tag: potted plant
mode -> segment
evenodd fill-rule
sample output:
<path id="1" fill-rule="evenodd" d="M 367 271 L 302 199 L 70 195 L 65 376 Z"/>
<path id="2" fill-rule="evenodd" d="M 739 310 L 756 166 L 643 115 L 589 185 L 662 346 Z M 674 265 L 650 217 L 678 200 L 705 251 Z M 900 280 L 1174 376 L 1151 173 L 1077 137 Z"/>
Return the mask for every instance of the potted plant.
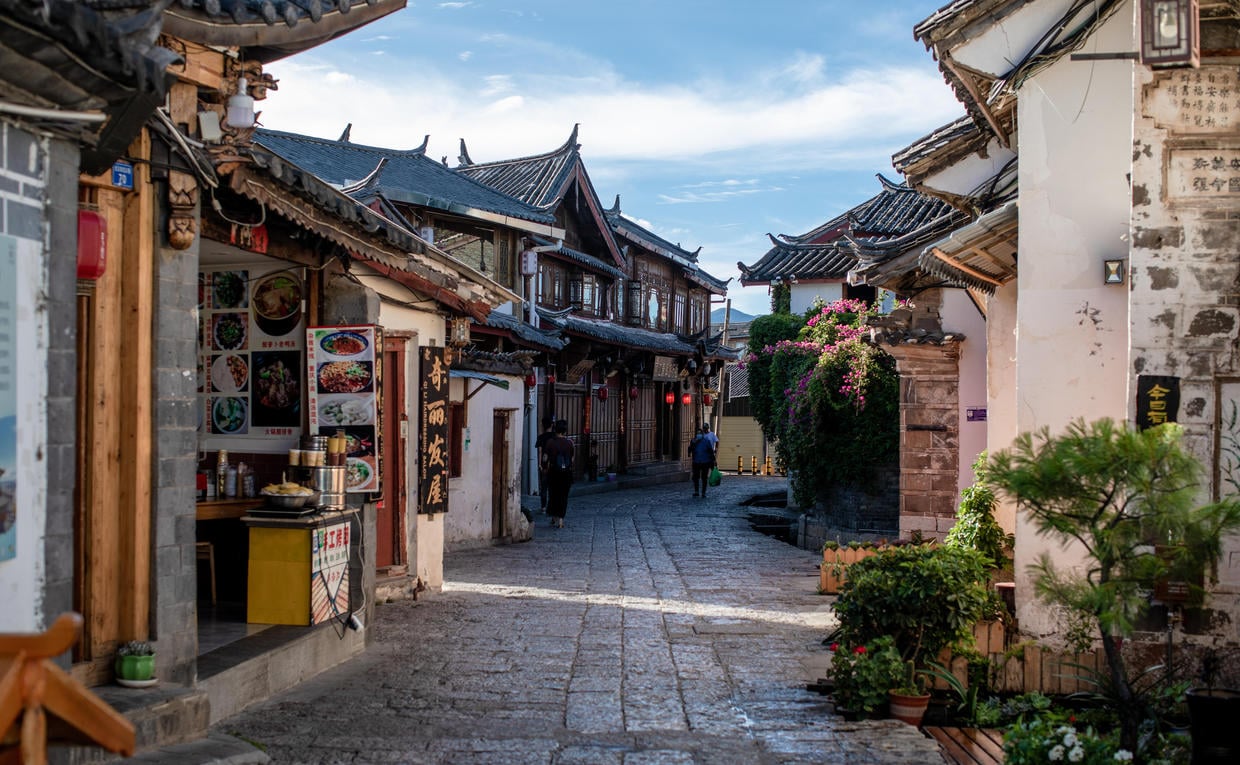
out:
<path id="1" fill-rule="evenodd" d="M 115 660 L 114 667 L 117 680 L 121 685 L 149 684 L 154 681 L 155 649 L 148 641 L 130 641 L 123 644 L 118 648 Z"/>
<path id="2" fill-rule="evenodd" d="M 923 675 L 912 661 L 904 661 L 903 676 L 899 684 L 888 690 L 890 716 L 913 726 L 920 726 L 930 700 L 930 695 L 923 681 Z"/>
<path id="3" fill-rule="evenodd" d="M 891 636 L 883 636 L 866 643 L 860 643 L 847 646 L 832 644 L 831 648 L 833 655 L 829 674 L 834 686 L 833 693 L 837 711 L 849 718 L 860 719 L 874 714 L 889 702 L 889 691 L 905 682 L 907 663 L 902 659 Z"/>
<path id="4" fill-rule="evenodd" d="M 1204 686 L 1188 689 L 1186 699 L 1191 725 L 1193 763 L 1232 763 L 1240 761 L 1240 735 L 1237 731 L 1236 723 L 1240 718 L 1240 690 L 1215 687 L 1220 667 L 1220 657 L 1215 649 L 1209 649 L 1202 655 L 1200 677 Z"/>

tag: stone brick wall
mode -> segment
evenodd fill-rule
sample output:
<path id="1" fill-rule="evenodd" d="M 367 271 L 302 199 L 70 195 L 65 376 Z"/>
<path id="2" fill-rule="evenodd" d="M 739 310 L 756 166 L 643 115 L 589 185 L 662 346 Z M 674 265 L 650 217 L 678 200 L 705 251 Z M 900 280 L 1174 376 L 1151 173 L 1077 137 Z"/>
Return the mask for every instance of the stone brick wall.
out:
<path id="1" fill-rule="evenodd" d="M 197 360 L 197 300 L 198 238 L 188 250 L 175 250 L 168 247 L 161 230 L 150 233 L 156 243 L 153 327 L 154 376 L 153 385 L 153 471 L 156 483 L 152 488 L 153 507 L 152 600 L 153 637 L 158 641 L 161 678 L 187 684 L 195 683 L 197 647 L 196 472 L 198 452 L 196 370 Z M 166 200 L 166 193 L 157 186 L 156 199 Z M 164 217 L 156 214 L 157 227 Z"/>
<path id="2" fill-rule="evenodd" d="M 837 488 L 820 498 L 816 510 L 801 516 L 798 523 L 798 545 L 805 549 L 819 549 L 827 539 L 843 543 L 851 541 L 876 541 L 882 539 L 895 539 L 899 536 L 900 473 L 896 466 L 880 471 L 877 490 L 869 493 L 853 488 Z"/>
<path id="3" fill-rule="evenodd" d="M 915 532 L 926 538 L 943 539 L 955 521 L 957 499 L 959 447 L 959 343 L 938 344 L 903 344 L 885 348 L 896 360 L 900 378 L 900 488 L 899 537 L 908 539 Z"/>

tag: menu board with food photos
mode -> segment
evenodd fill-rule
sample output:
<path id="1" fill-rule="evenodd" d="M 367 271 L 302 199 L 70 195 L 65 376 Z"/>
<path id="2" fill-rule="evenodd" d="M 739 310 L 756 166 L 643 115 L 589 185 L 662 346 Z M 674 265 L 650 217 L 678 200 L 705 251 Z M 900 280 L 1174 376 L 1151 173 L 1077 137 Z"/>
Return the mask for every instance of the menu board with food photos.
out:
<path id="1" fill-rule="evenodd" d="M 309 432 L 331 436 L 342 430 L 346 439 L 346 492 L 376 492 L 380 490 L 379 469 L 379 408 L 381 341 L 379 329 L 374 325 L 310 327 L 306 332 L 307 378 L 312 382 L 309 386 Z"/>
<path id="2" fill-rule="evenodd" d="M 204 449 L 223 448 L 262 450 L 259 444 L 264 438 L 279 442 L 270 445 L 277 450 L 301 434 L 302 402 L 304 395 L 304 345 L 303 284 L 297 270 L 274 270 L 257 266 L 201 271 L 198 276 L 199 342 L 198 390 L 201 402 L 199 424 Z"/>

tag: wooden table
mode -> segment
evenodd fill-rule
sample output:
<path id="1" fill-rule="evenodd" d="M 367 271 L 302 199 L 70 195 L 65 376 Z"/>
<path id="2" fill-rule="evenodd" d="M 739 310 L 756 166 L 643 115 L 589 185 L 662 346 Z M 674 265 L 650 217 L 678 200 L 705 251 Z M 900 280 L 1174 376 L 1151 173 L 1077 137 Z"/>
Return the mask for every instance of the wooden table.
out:
<path id="1" fill-rule="evenodd" d="M 196 519 L 200 521 L 206 520 L 237 519 L 247 515 L 249 511 L 262 505 L 264 501 L 260 498 L 238 498 L 213 501 L 198 502 L 196 508 Z"/>

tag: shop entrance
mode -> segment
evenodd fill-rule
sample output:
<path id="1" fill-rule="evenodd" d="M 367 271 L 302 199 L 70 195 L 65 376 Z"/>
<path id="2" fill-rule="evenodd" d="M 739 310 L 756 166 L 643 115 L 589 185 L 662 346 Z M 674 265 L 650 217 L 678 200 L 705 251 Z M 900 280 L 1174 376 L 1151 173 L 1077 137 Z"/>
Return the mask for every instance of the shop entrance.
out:
<path id="1" fill-rule="evenodd" d="M 384 339 L 381 422 L 380 432 L 383 436 L 380 446 L 382 501 L 378 504 L 376 518 L 376 567 L 380 575 L 400 575 L 407 570 L 405 543 L 405 524 L 407 495 L 405 458 L 407 443 L 408 415 L 404 399 L 407 338 L 387 334 Z"/>
<path id="2" fill-rule="evenodd" d="M 492 451 L 492 538 L 496 539 L 508 536 L 507 519 L 507 508 L 509 497 L 509 481 L 510 449 L 509 437 L 510 411 L 495 410 L 493 414 Z"/>

